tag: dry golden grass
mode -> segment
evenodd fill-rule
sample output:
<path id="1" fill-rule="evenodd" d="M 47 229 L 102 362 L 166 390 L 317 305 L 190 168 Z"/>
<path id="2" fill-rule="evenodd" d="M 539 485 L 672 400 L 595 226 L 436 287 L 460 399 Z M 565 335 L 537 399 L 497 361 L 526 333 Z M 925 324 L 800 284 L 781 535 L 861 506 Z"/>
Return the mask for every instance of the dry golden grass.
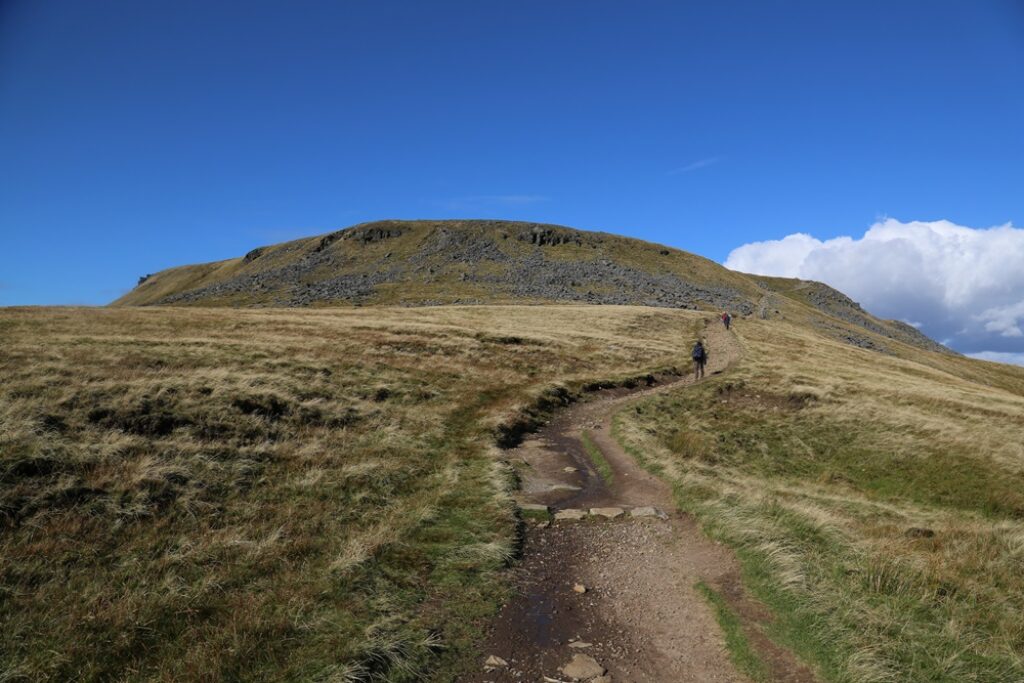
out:
<path id="1" fill-rule="evenodd" d="M 112 680 L 418 680 L 426 671 L 452 672 L 503 594 L 500 571 L 513 551 L 515 520 L 507 489 L 512 479 L 493 446 L 496 427 L 552 386 L 619 377 L 675 364 L 684 355 L 693 314 L 639 308 L 551 306 L 306 311 L 202 309 L 0 309 L 0 681 Z"/>
<path id="2" fill-rule="evenodd" d="M 790 322 L 743 320 L 735 326 L 747 353 L 738 367 L 696 389 L 653 398 L 617 416 L 616 433 L 628 448 L 677 484 L 680 503 L 700 517 L 710 532 L 734 544 L 744 561 L 748 583 L 781 615 L 776 635 L 819 664 L 826 679 L 840 681 L 1024 681 L 1024 369 L 892 346 L 896 356 L 864 351 L 826 339 L 810 329 Z"/>

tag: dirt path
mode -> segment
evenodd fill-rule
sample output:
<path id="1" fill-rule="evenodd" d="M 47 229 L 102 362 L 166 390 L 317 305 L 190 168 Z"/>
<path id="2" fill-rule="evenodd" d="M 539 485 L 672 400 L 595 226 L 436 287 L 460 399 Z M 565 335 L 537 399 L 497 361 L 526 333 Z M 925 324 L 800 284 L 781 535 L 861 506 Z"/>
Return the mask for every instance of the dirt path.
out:
<path id="1" fill-rule="evenodd" d="M 508 454 L 525 475 L 520 499 L 523 506 L 546 505 L 557 513 L 554 523 L 531 526 L 526 533 L 523 558 L 516 570 L 518 593 L 503 609 L 491 628 L 481 660 L 481 671 L 463 679 L 464 683 L 590 680 L 596 682 L 668 683 L 690 681 L 747 681 L 731 664 L 714 614 L 694 586 L 701 580 L 722 592 L 748 625 L 746 635 L 771 670 L 770 680 L 802 682 L 816 680 L 809 670 L 762 635 L 756 623 L 768 614 L 743 595 L 737 563 L 729 550 L 705 537 L 691 518 L 675 512 L 670 486 L 640 468 L 611 436 L 611 419 L 621 408 L 645 396 L 693 383 L 692 374 L 675 381 L 640 391 L 609 391 L 560 413 L 548 426 Z M 710 353 L 709 374 L 723 371 L 741 355 L 737 339 L 715 321 L 704 328 Z M 578 521 L 560 518 L 589 512 L 595 508 L 611 508 L 612 521 L 591 513 Z M 586 445 L 606 461 L 612 476 L 603 478 Z"/>

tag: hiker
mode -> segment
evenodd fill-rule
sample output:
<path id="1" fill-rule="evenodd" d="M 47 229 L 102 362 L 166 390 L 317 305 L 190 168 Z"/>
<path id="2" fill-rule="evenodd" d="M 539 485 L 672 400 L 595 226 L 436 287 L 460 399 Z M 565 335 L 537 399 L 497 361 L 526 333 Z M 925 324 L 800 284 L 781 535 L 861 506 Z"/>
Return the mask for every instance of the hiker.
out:
<path id="1" fill-rule="evenodd" d="M 695 380 L 703 378 L 704 376 L 705 365 L 708 358 L 708 354 L 701 340 L 698 340 L 694 346 L 691 355 L 694 365 Z"/>
<path id="2" fill-rule="evenodd" d="M 726 330 L 728 331 L 730 327 L 731 321 L 731 315 L 726 311 L 722 313 L 721 319 L 723 323 Z"/>

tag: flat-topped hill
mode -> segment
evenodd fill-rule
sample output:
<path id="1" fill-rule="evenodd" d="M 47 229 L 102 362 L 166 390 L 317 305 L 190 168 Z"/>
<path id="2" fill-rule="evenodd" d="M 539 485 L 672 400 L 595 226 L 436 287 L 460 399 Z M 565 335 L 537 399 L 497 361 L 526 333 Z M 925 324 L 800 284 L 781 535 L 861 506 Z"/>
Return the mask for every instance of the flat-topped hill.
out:
<path id="1" fill-rule="evenodd" d="M 115 306 L 144 305 L 276 307 L 525 303 L 588 303 L 731 311 L 735 315 L 796 318 L 851 344 L 890 352 L 888 340 L 897 340 L 921 348 L 936 349 L 940 346 L 904 323 L 877 319 L 841 293 L 822 284 L 796 280 L 744 275 L 689 252 L 626 237 L 547 224 L 492 220 L 389 220 L 361 224 L 323 235 L 255 248 L 243 256 L 218 262 L 176 267 L 140 279 L 139 286 L 115 302 Z"/>

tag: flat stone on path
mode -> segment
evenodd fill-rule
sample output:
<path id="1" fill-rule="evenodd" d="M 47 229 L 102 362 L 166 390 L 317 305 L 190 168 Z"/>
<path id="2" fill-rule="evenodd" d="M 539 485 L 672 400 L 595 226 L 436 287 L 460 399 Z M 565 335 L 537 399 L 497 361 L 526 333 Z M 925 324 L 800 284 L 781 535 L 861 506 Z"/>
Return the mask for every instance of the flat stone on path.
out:
<path id="1" fill-rule="evenodd" d="M 570 643 L 569 642 L 568 647 L 576 649 L 585 649 L 593 646 L 592 644 L 584 641 L 574 641 Z"/>
<path id="2" fill-rule="evenodd" d="M 577 521 L 587 517 L 587 511 L 580 509 L 569 508 L 567 509 L 557 511 L 554 516 L 555 520 L 566 520 Z"/>
<path id="3" fill-rule="evenodd" d="M 570 678 L 587 681 L 604 675 L 606 670 L 599 662 L 589 655 L 581 654 L 577 654 L 573 656 L 572 660 L 561 669 L 562 673 Z"/>
<path id="4" fill-rule="evenodd" d="M 623 515 L 625 511 L 619 507 L 603 507 L 601 508 L 590 508 L 590 515 L 605 517 L 609 519 L 614 519 Z"/>
<path id="5" fill-rule="evenodd" d="M 520 503 L 519 506 L 524 512 L 545 514 L 549 512 L 549 506 L 535 503 Z"/>
<path id="6" fill-rule="evenodd" d="M 547 487 L 548 492 L 564 491 L 575 492 L 583 489 L 579 486 L 569 484 L 560 483 L 556 484 L 553 484 Z"/>
<path id="7" fill-rule="evenodd" d="M 664 518 L 667 516 L 655 507 L 647 506 L 633 508 L 630 512 L 631 517 L 655 517 Z"/>

